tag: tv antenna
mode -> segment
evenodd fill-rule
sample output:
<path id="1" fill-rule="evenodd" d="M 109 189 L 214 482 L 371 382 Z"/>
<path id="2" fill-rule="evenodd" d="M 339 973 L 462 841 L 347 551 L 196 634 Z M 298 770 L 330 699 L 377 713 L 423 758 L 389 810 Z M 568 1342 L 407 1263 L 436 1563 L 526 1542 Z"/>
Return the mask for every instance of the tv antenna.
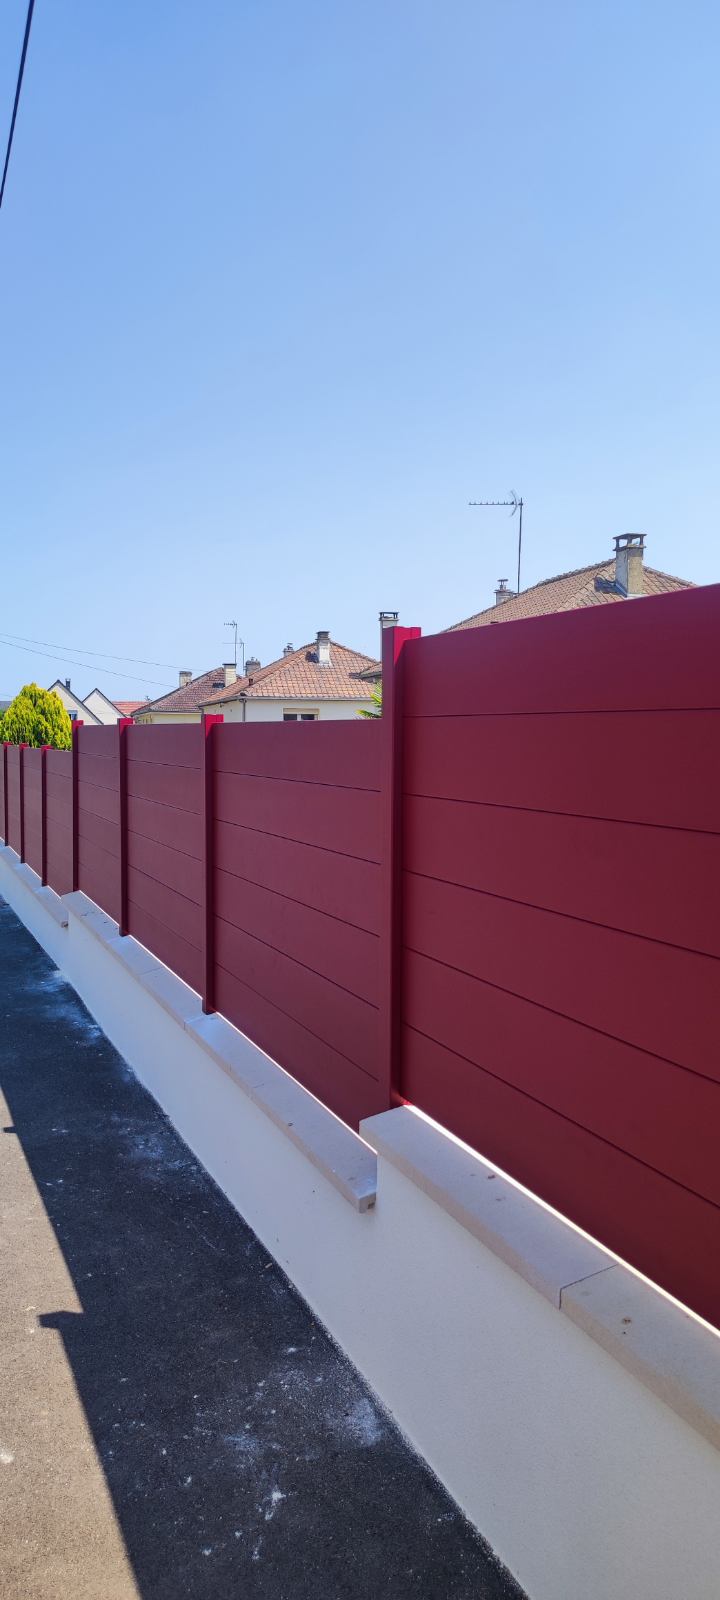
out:
<path id="1" fill-rule="evenodd" d="M 472 507 L 509 507 L 511 516 L 519 512 L 518 535 L 517 582 L 517 592 L 520 592 L 521 559 L 522 541 L 523 497 L 518 498 L 514 491 L 510 491 L 508 499 L 501 501 L 488 500 L 467 502 Z"/>
<path id="2" fill-rule="evenodd" d="M 238 640 L 238 624 L 236 620 L 225 622 L 224 627 L 234 630 L 234 664 L 237 669 L 238 653 L 238 642 L 239 642 L 242 648 L 242 663 L 244 672 L 244 642 L 242 639 Z"/>

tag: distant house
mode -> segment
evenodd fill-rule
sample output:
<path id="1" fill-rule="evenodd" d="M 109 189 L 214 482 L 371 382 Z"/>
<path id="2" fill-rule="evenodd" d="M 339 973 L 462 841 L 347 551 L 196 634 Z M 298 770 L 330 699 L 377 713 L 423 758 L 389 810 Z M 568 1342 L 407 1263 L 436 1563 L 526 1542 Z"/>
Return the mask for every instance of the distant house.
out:
<path id="1" fill-rule="evenodd" d="M 245 675 L 217 690 L 202 705 L 206 712 L 222 711 L 226 721 L 308 721 L 355 718 L 371 699 L 373 684 L 361 675 L 373 665 L 372 659 L 332 640 L 328 631 L 320 630 L 313 642 L 296 649 L 287 644 L 281 657 L 264 667 L 254 657 L 245 662 Z"/>
<path id="2" fill-rule="evenodd" d="M 144 703 L 134 715 L 136 723 L 177 723 L 198 722 L 204 712 L 221 712 L 227 721 L 307 721 L 354 718 L 372 697 L 372 683 L 362 680 L 361 673 L 372 664 L 372 659 L 333 641 L 327 631 L 320 631 L 313 642 L 297 650 L 288 643 L 281 657 L 262 668 L 258 658 L 247 658 L 244 675 L 238 676 L 236 665 L 230 662 L 194 678 L 189 670 L 181 672 L 179 688 L 152 702 Z"/>
<path id="3" fill-rule="evenodd" d="M 115 725 L 121 717 L 129 717 L 146 702 L 138 701 L 129 701 L 113 702 L 103 691 L 96 687 L 82 700 L 71 689 L 71 682 L 68 678 L 64 680 L 57 679 L 50 687 L 50 691 L 56 693 L 61 700 L 72 721 L 81 721 L 86 725 Z"/>
<path id="4" fill-rule="evenodd" d="M 49 686 L 49 691 L 57 694 L 68 713 L 71 721 L 80 721 L 87 725 L 102 725 L 102 718 L 78 696 L 74 692 L 71 688 L 71 680 L 68 678 L 64 680 L 59 679 Z"/>
<path id="5" fill-rule="evenodd" d="M 203 704 L 215 693 L 235 681 L 238 672 L 233 664 L 224 664 L 194 678 L 191 669 L 180 670 L 178 688 L 152 701 L 143 702 L 132 715 L 135 722 L 141 724 L 174 724 L 200 722 Z"/>
<path id="6" fill-rule="evenodd" d="M 615 554 L 609 560 L 549 578 L 519 593 L 509 588 L 507 579 L 499 579 L 493 605 L 453 625 L 448 631 L 454 631 L 622 601 L 683 590 L 694 586 L 690 581 L 669 575 L 645 565 L 644 558 L 645 535 L 626 534 L 614 538 Z"/>

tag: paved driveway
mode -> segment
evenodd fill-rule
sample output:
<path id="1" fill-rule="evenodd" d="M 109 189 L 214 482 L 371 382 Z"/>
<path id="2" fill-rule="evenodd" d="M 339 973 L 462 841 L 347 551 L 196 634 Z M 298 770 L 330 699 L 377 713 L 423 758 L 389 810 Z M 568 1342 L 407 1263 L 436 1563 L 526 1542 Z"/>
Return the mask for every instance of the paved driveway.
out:
<path id="1" fill-rule="evenodd" d="M 260 1244 L 201 1168 L 27 931 L 0 901 L 0 1239 L 0 1594 L 4 1600 L 177 1600 L 184 1596 L 222 1600 L 400 1600 L 405 1597 L 498 1600 L 516 1593 L 441 1488 L 409 1448 Z"/>

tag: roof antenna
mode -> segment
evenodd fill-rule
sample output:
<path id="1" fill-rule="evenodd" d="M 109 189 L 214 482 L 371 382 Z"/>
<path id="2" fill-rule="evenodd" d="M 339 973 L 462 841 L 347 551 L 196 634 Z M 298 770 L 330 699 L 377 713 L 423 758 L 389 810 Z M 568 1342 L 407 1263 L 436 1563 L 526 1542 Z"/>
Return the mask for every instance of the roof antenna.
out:
<path id="1" fill-rule="evenodd" d="M 517 574 L 517 592 L 520 593 L 521 560 L 522 542 L 523 497 L 518 498 L 514 491 L 509 491 L 509 498 L 503 501 L 472 501 L 467 503 L 472 507 L 511 507 L 511 517 L 519 511 L 519 518 Z"/>
<path id="2" fill-rule="evenodd" d="M 237 669 L 238 653 L 238 624 L 236 620 L 225 622 L 224 626 L 234 630 L 234 664 Z M 245 658 L 244 653 L 245 649 L 244 642 L 241 638 L 239 642 L 242 648 L 242 653 L 243 673 L 244 671 L 244 662 Z"/>

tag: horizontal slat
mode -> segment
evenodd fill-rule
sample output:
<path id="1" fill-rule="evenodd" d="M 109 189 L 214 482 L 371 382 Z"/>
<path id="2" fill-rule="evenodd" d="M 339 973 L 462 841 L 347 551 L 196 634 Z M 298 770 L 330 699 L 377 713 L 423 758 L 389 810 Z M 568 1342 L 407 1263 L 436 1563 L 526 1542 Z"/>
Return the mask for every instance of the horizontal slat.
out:
<path id="1" fill-rule="evenodd" d="M 72 826 L 72 798 L 70 790 L 66 795 L 64 789 L 61 798 L 51 793 L 50 783 L 48 778 L 47 791 L 47 813 L 48 829 L 53 825 L 70 830 Z"/>
<path id="2" fill-rule="evenodd" d="M 625 604 L 599 606 L 518 622 L 509 622 L 409 641 L 404 650 L 406 712 L 419 716 L 497 712 L 720 707 L 720 656 L 716 647 L 720 614 L 720 586 L 714 585 Z"/>
<path id="3" fill-rule="evenodd" d="M 325 1043 L 373 1077 L 378 1075 L 378 1022 L 375 1008 L 318 974 L 216 916 L 215 923 L 215 950 L 217 963 L 230 973 L 241 977 L 247 985 L 293 1018 Z"/>
<path id="4" fill-rule="evenodd" d="M 78 759 L 78 783 L 81 790 L 87 785 L 91 785 L 106 790 L 117 792 L 119 783 L 119 766 L 116 754 L 111 758 L 80 751 Z"/>
<path id="5" fill-rule="evenodd" d="M 79 889 L 117 921 L 119 917 L 119 876 L 118 863 L 111 858 L 99 847 L 86 840 L 78 843 Z"/>
<path id="6" fill-rule="evenodd" d="M 404 1020 L 415 1029 L 468 1060 L 474 1068 L 487 1071 L 630 1154 L 720 1204 L 720 1169 L 717 1159 L 717 1127 L 720 1114 L 720 1088 L 718 1084 L 587 1029 L 574 1022 L 507 994 L 426 958 L 406 954 Z M 474 1127 L 476 1113 L 470 1090 L 476 1081 L 471 1075 L 464 1080 L 469 1094 L 464 1107 L 468 1129 Z M 447 1085 L 447 1111 L 455 1128 L 463 1110 Z M 403 1092 L 411 1098 L 407 1078 Z M 474 1132 L 462 1135 L 473 1143 Z"/>
<path id="7" fill-rule="evenodd" d="M 702 712 L 580 714 L 567 716 L 406 719 L 404 787 L 406 793 L 675 827 L 720 831 L 720 712 Z"/>
<path id="8" fill-rule="evenodd" d="M 240 776 L 218 771 L 215 783 L 215 815 L 220 821 L 238 823 L 265 833 L 296 840 L 371 861 L 379 860 L 380 838 L 379 796 L 371 792 L 287 782 L 282 780 Z"/>
<path id="9" fill-rule="evenodd" d="M 215 858 L 218 866 L 231 873 L 346 921 L 371 933 L 379 932 L 380 908 L 380 871 L 377 863 L 365 861 L 294 841 L 259 833 L 255 830 L 217 821 L 215 833 Z"/>
<path id="10" fill-rule="evenodd" d="M 199 724 L 174 726 L 133 726 L 126 734 L 128 764 L 136 760 L 175 766 L 184 766 L 199 769 L 201 745 L 201 729 Z"/>
<path id="11" fill-rule="evenodd" d="M 128 826 L 131 831 L 145 838 L 162 843 L 195 859 L 200 857 L 200 818 L 193 813 L 136 798 L 133 794 L 128 794 Z"/>
<path id="12" fill-rule="evenodd" d="M 104 787 L 98 787 L 88 782 L 80 781 L 78 787 L 78 809 L 80 816 L 83 812 L 89 815 L 104 818 L 110 822 L 119 824 L 119 795 L 117 789 Z"/>
<path id="13" fill-rule="evenodd" d="M 48 784 L 51 778 L 64 779 L 71 784 L 72 770 L 72 751 L 49 749 L 46 755 Z"/>
<path id="14" fill-rule="evenodd" d="M 57 828 L 53 830 L 49 825 L 47 842 L 48 880 L 51 887 L 59 894 L 69 893 L 72 888 L 72 842 L 69 830 Z"/>
<path id="15" fill-rule="evenodd" d="M 347 721 L 302 723 L 224 724 L 212 732 L 215 767 L 221 771 L 339 787 L 354 787 L 377 790 L 380 786 L 380 729 L 370 720 L 359 718 Z"/>
<path id="16" fill-rule="evenodd" d="M 130 869 L 128 875 L 128 896 L 136 907 L 152 916 L 156 921 L 170 929 L 194 949 L 199 951 L 201 943 L 201 919 L 199 907 L 176 890 L 168 887 L 136 870 Z"/>
<path id="17" fill-rule="evenodd" d="M 714 1324 L 720 1323 L 720 1285 L 717 1275 L 707 1267 L 720 1258 L 720 1209 L 540 1105 L 512 1087 L 469 1065 L 438 1045 L 405 1030 L 405 1093 L 411 1100 L 600 1241 Z"/>
<path id="18" fill-rule="evenodd" d="M 197 814 L 200 807 L 200 777 L 197 769 L 186 766 L 145 762 L 134 760 L 127 767 L 129 796 L 152 801 L 174 809 Z"/>
<path id="19" fill-rule="evenodd" d="M 84 759 L 96 757 L 103 758 L 112 758 L 117 756 L 118 740 L 117 726 L 115 724 L 106 726 L 84 726 L 78 729 L 78 754 L 81 764 Z"/>
<path id="20" fill-rule="evenodd" d="M 128 862 L 129 870 L 140 872 L 171 889 L 177 890 L 188 899 L 199 905 L 201 893 L 201 862 L 180 851 L 130 831 L 127 836 Z"/>
<path id="21" fill-rule="evenodd" d="M 299 962 L 374 1005 L 378 1004 L 378 941 L 376 937 L 301 904 L 219 870 L 215 874 L 215 910 L 219 917 Z"/>
<path id="22" fill-rule="evenodd" d="M 405 802 L 404 841 L 406 867 L 418 872 L 711 954 L 720 957 L 720 835 L 644 827 L 640 825 L 408 796 Z"/>
<path id="23" fill-rule="evenodd" d="M 118 823 L 84 810 L 80 810 L 78 818 L 78 836 L 80 841 L 88 840 L 105 850 L 113 859 L 118 859 L 120 852 L 120 831 Z"/>
<path id="24" fill-rule="evenodd" d="M 638 1047 L 720 1080 L 720 965 L 716 958 L 697 954 L 408 873 L 405 879 L 406 940 L 418 952 L 438 959 L 471 975 Z"/>
<path id="25" fill-rule="evenodd" d="M 195 990 L 199 991 L 201 972 L 200 953 L 174 930 L 165 925 L 130 899 L 128 906 L 128 932 L 132 935 Z"/>
<path id="26" fill-rule="evenodd" d="M 216 974 L 216 999 L 218 1010 L 343 1120 L 356 1128 L 362 1118 L 388 1108 L 381 1087 L 357 1067 L 338 1054 L 295 1020 L 261 996 L 239 978 L 227 972 L 220 965 Z"/>

